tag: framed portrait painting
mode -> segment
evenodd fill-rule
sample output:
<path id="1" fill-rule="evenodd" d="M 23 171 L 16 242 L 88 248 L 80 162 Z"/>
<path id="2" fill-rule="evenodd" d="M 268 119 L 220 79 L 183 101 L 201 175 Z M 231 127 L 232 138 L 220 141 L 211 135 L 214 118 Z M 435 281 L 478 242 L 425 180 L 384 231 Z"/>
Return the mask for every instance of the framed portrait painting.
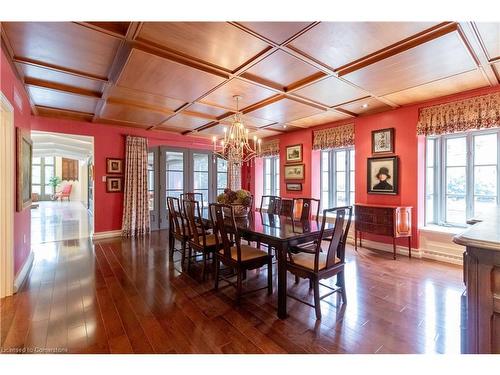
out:
<path id="1" fill-rule="evenodd" d="M 367 192 L 371 194 L 381 194 L 396 195 L 398 192 L 398 156 L 390 156 L 388 157 L 372 157 L 367 159 Z"/>
<path id="2" fill-rule="evenodd" d="M 302 148 L 302 144 L 296 144 L 298 145 L 287 146 L 286 149 L 286 163 L 295 163 L 302 162 L 302 155 L 303 151 Z"/>
<path id="3" fill-rule="evenodd" d="M 121 192 L 124 190 L 123 189 L 122 185 L 123 181 L 122 177 L 107 176 L 106 179 L 106 191 L 109 193 L 117 192 Z"/>
<path id="4" fill-rule="evenodd" d="M 298 164 L 296 165 L 285 165 L 285 166 L 284 170 L 285 174 L 284 180 L 300 180 L 304 179 L 304 164 Z"/>
<path id="5" fill-rule="evenodd" d="M 16 209 L 18 212 L 22 211 L 26 208 L 31 206 L 32 200 L 32 162 L 33 146 L 29 132 L 21 129 L 22 128 L 16 128 L 17 148 L 17 200 Z"/>
<path id="6" fill-rule="evenodd" d="M 106 158 L 106 173 L 111 174 L 123 174 L 123 159 L 110 158 Z"/>
<path id="7" fill-rule="evenodd" d="M 394 128 L 388 128 L 384 129 L 376 130 L 372 131 L 372 154 L 394 153 Z"/>

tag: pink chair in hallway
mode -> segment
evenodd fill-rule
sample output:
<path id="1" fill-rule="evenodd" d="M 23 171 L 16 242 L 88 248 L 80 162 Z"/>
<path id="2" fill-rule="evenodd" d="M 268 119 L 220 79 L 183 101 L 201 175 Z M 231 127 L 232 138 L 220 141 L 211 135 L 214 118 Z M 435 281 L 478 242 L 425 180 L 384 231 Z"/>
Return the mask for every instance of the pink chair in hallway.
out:
<path id="1" fill-rule="evenodd" d="M 72 188 L 72 184 L 68 184 L 64 186 L 63 189 L 55 194 L 56 200 L 63 200 L 63 198 L 67 198 L 68 202 L 70 200 L 70 196 Z"/>

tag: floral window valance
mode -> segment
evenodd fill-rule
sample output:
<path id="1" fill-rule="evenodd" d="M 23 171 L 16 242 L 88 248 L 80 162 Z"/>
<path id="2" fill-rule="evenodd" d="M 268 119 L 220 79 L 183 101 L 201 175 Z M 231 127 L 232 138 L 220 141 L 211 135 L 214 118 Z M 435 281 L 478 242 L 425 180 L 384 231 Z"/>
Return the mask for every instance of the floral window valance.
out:
<path id="1" fill-rule="evenodd" d="M 261 151 L 259 155 L 260 157 L 279 156 L 279 150 L 280 152 L 279 143 L 279 139 L 274 139 L 276 140 L 271 140 L 263 143 L 261 146 Z"/>
<path id="2" fill-rule="evenodd" d="M 354 123 L 346 125 L 335 127 L 314 131 L 313 148 L 315 150 L 322 150 L 334 148 L 345 147 L 354 145 Z"/>
<path id="3" fill-rule="evenodd" d="M 417 134 L 422 135 L 435 135 L 459 132 L 470 130 L 496 127 L 500 127 L 500 92 L 490 94 L 444 104 L 423 108 L 420 110 L 417 128 Z"/>

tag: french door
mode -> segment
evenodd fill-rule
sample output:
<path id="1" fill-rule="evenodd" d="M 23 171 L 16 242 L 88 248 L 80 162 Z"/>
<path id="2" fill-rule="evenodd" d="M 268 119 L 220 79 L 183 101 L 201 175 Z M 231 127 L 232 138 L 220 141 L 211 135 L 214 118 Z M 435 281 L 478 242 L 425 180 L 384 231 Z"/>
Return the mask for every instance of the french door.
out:
<path id="1" fill-rule="evenodd" d="M 211 152 L 201 150 L 197 151 L 186 149 L 166 147 L 161 146 L 150 148 L 148 156 L 148 185 L 151 225 L 152 230 L 164 229 L 168 227 L 167 196 L 179 197 L 182 193 L 193 192 L 203 194 L 203 204 L 207 207 L 209 202 L 214 202 L 217 195 L 221 193 L 227 185 L 227 164 L 225 160 L 215 158 Z"/>

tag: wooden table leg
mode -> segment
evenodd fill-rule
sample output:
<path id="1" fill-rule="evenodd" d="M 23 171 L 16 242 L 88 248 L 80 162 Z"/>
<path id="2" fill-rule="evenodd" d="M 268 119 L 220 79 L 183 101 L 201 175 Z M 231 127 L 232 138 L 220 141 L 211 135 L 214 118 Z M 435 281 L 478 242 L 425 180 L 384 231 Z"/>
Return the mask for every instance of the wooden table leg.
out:
<path id="1" fill-rule="evenodd" d="M 358 251 L 357 248 L 357 235 L 358 231 L 356 229 L 355 231 L 355 249 L 356 253 Z"/>
<path id="2" fill-rule="evenodd" d="M 409 236 L 408 239 L 408 243 L 409 255 L 410 260 L 411 258 L 411 236 Z"/>
<path id="3" fill-rule="evenodd" d="M 393 259 L 396 260 L 396 244 L 394 236 L 392 239 L 393 243 Z"/>
<path id="4" fill-rule="evenodd" d="M 288 245 L 287 243 L 280 243 L 276 248 L 276 252 L 278 255 L 278 318 L 283 319 L 287 318 L 287 281 L 286 260 Z"/>
<path id="5" fill-rule="evenodd" d="M 362 233 L 360 230 L 359 235 L 359 246 L 362 247 Z"/>

